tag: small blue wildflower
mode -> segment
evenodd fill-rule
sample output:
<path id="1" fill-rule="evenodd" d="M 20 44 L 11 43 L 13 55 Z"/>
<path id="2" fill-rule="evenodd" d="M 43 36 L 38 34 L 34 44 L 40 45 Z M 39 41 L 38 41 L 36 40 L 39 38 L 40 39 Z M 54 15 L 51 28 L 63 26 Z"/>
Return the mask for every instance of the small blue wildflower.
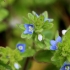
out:
<path id="1" fill-rule="evenodd" d="M 24 34 L 32 34 L 34 30 L 34 25 L 32 24 L 24 24 L 24 26 L 26 29 L 24 32 Z"/>
<path id="2" fill-rule="evenodd" d="M 57 50 L 57 43 L 62 41 L 61 37 L 59 35 L 55 41 L 53 40 L 50 41 L 51 46 L 50 47 L 51 50 Z"/>
<path id="3" fill-rule="evenodd" d="M 70 70 L 70 63 L 63 62 L 65 63 L 63 65 L 60 69 L 61 70 Z"/>
<path id="4" fill-rule="evenodd" d="M 47 21 L 52 22 L 54 20 L 52 19 L 46 18 L 45 17 L 44 22 Z"/>
<path id="5" fill-rule="evenodd" d="M 20 52 L 24 52 L 25 50 L 26 44 L 17 44 L 16 48 L 17 46 L 17 48 Z"/>

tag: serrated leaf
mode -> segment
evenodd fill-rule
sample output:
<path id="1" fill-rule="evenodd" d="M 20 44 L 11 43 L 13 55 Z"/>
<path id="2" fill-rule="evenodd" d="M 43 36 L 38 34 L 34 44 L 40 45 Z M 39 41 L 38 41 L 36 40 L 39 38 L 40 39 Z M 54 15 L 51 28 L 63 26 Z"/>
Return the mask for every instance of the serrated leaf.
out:
<path id="1" fill-rule="evenodd" d="M 46 50 L 42 50 L 38 52 L 37 53 L 35 56 L 35 60 L 37 60 L 39 62 L 51 62 L 51 58 L 53 55 L 52 51 L 53 52 L 55 51 Z"/>

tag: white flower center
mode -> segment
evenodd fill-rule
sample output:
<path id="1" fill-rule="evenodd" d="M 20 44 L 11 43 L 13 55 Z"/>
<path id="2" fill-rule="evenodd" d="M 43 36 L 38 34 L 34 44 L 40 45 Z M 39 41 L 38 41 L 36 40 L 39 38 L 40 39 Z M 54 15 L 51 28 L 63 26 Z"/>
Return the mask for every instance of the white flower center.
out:
<path id="1" fill-rule="evenodd" d="M 66 30 L 62 30 L 62 34 L 65 35 L 65 33 L 68 31 Z"/>
<path id="2" fill-rule="evenodd" d="M 33 27 L 31 26 L 29 26 L 29 31 L 32 32 L 33 32 Z"/>
<path id="3" fill-rule="evenodd" d="M 20 67 L 18 63 L 14 63 L 14 67 L 17 69 L 21 68 Z"/>
<path id="4" fill-rule="evenodd" d="M 23 50 L 23 46 L 19 46 L 18 48 L 19 50 Z"/>
<path id="5" fill-rule="evenodd" d="M 42 35 L 40 33 L 38 36 L 38 40 L 41 41 L 42 41 Z"/>
<path id="6" fill-rule="evenodd" d="M 66 66 L 65 69 L 66 70 L 70 70 L 70 66 Z"/>

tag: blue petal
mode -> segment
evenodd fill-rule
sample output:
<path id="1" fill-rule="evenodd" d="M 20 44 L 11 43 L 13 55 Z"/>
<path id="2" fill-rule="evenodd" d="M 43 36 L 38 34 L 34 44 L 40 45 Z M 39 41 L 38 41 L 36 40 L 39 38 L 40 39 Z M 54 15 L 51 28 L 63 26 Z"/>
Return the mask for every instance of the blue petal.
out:
<path id="1" fill-rule="evenodd" d="M 37 17 L 40 17 L 38 16 L 40 15 L 36 14 Z"/>
<path id="2" fill-rule="evenodd" d="M 60 70 L 65 70 L 65 67 L 61 67 Z"/>
<path id="3" fill-rule="evenodd" d="M 50 50 L 57 50 L 57 46 L 50 46 Z"/>
<path id="4" fill-rule="evenodd" d="M 16 47 L 20 52 L 24 52 L 25 50 L 26 44 L 17 44 Z M 23 48 L 21 51 L 19 48 L 19 46 L 22 46 Z"/>
<path id="5" fill-rule="evenodd" d="M 70 68 L 70 63 L 68 63 L 64 62 L 63 66 L 59 69 L 61 70 L 65 70 L 65 66 L 69 66 Z M 69 68 L 69 70 L 70 70 L 70 69 Z"/>
<path id="6" fill-rule="evenodd" d="M 57 41 L 51 40 L 50 42 L 52 46 L 56 46 L 57 43 L 55 42 Z"/>
<path id="7" fill-rule="evenodd" d="M 24 27 L 27 28 L 29 27 L 29 24 L 24 24 Z"/>
<path id="8" fill-rule="evenodd" d="M 30 31 L 26 30 L 25 29 L 24 34 L 29 34 L 29 32 Z"/>
<path id="9" fill-rule="evenodd" d="M 35 12 L 33 11 L 32 13 L 38 17 L 40 16 Z"/>
<path id="10" fill-rule="evenodd" d="M 30 26 L 34 28 L 34 25 L 32 24 L 27 25 Z"/>
<path id="11" fill-rule="evenodd" d="M 52 20 L 53 19 L 46 18 L 45 17 L 44 22 L 47 21 L 51 22 Z"/>
<path id="12" fill-rule="evenodd" d="M 29 31 L 28 34 L 32 34 L 34 33 Z"/>
<path id="13" fill-rule="evenodd" d="M 56 40 L 56 42 L 61 42 L 62 40 L 62 39 L 59 35 Z"/>
<path id="14" fill-rule="evenodd" d="M 34 30 L 34 25 L 32 24 L 24 24 L 24 25 L 26 29 L 24 32 L 24 34 L 32 34 Z M 33 29 L 33 31 L 31 32 L 29 31 L 29 27 L 30 25 Z"/>

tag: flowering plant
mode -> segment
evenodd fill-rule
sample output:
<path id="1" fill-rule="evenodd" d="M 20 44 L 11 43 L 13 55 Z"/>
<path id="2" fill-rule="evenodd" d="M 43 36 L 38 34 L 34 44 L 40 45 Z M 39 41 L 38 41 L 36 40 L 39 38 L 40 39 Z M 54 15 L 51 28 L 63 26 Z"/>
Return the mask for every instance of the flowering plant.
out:
<path id="1" fill-rule="evenodd" d="M 9 69 L 10 70 L 17 70 L 15 69 L 19 70 L 21 68 L 21 64 L 20 66 L 19 61 L 21 61 L 23 58 L 32 57 L 37 61 L 40 62 L 50 62 L 56 65 L 57 65 L 58 68 L 60 68 L 60 70 L 64 70 L 64 69 L 66 70 L 66 67 L 64 66 L 70 66 L 70 64 L 64 62 L 70 62 L 70 54 L 69 56 L 70 52 L 69 50 L 70 46 L 69 48 L 70 44 L 69 42 L 70 36 L 70 27 L 68 28 L 66 34 L 61 37 L 60 37 L 58 32 L 54 30 L 55 24 L 54 25 L 54 20 L 49 18 L 48 19 L 48 15 L 47 11 L 46 11 L 41 14 L 40 15 L 36 14 L 37 13 L 33 11 L 32 13 L 28 13 L 28 18 L 25 18 L 24 16 L 24 23 L 16 25 L 19 26 L 17 27 L 23 30 L 22 35 L 21 33 L 21 38 L 26 40 L 24 41 L 26 42 L 20 43 L 22 42 L 18 42 L 15 48 L 16 49 L 12 49 L 8 47 L 5 48 L 1 47 L 0 48 L 0 68 L 3 70 Z M 26 43 L 27 39 L 29 42 L 29 44 Z M 55 38 L 55 41 L 51 39 Z M 59 66 L 58 64 L 59 62 Z"/>

